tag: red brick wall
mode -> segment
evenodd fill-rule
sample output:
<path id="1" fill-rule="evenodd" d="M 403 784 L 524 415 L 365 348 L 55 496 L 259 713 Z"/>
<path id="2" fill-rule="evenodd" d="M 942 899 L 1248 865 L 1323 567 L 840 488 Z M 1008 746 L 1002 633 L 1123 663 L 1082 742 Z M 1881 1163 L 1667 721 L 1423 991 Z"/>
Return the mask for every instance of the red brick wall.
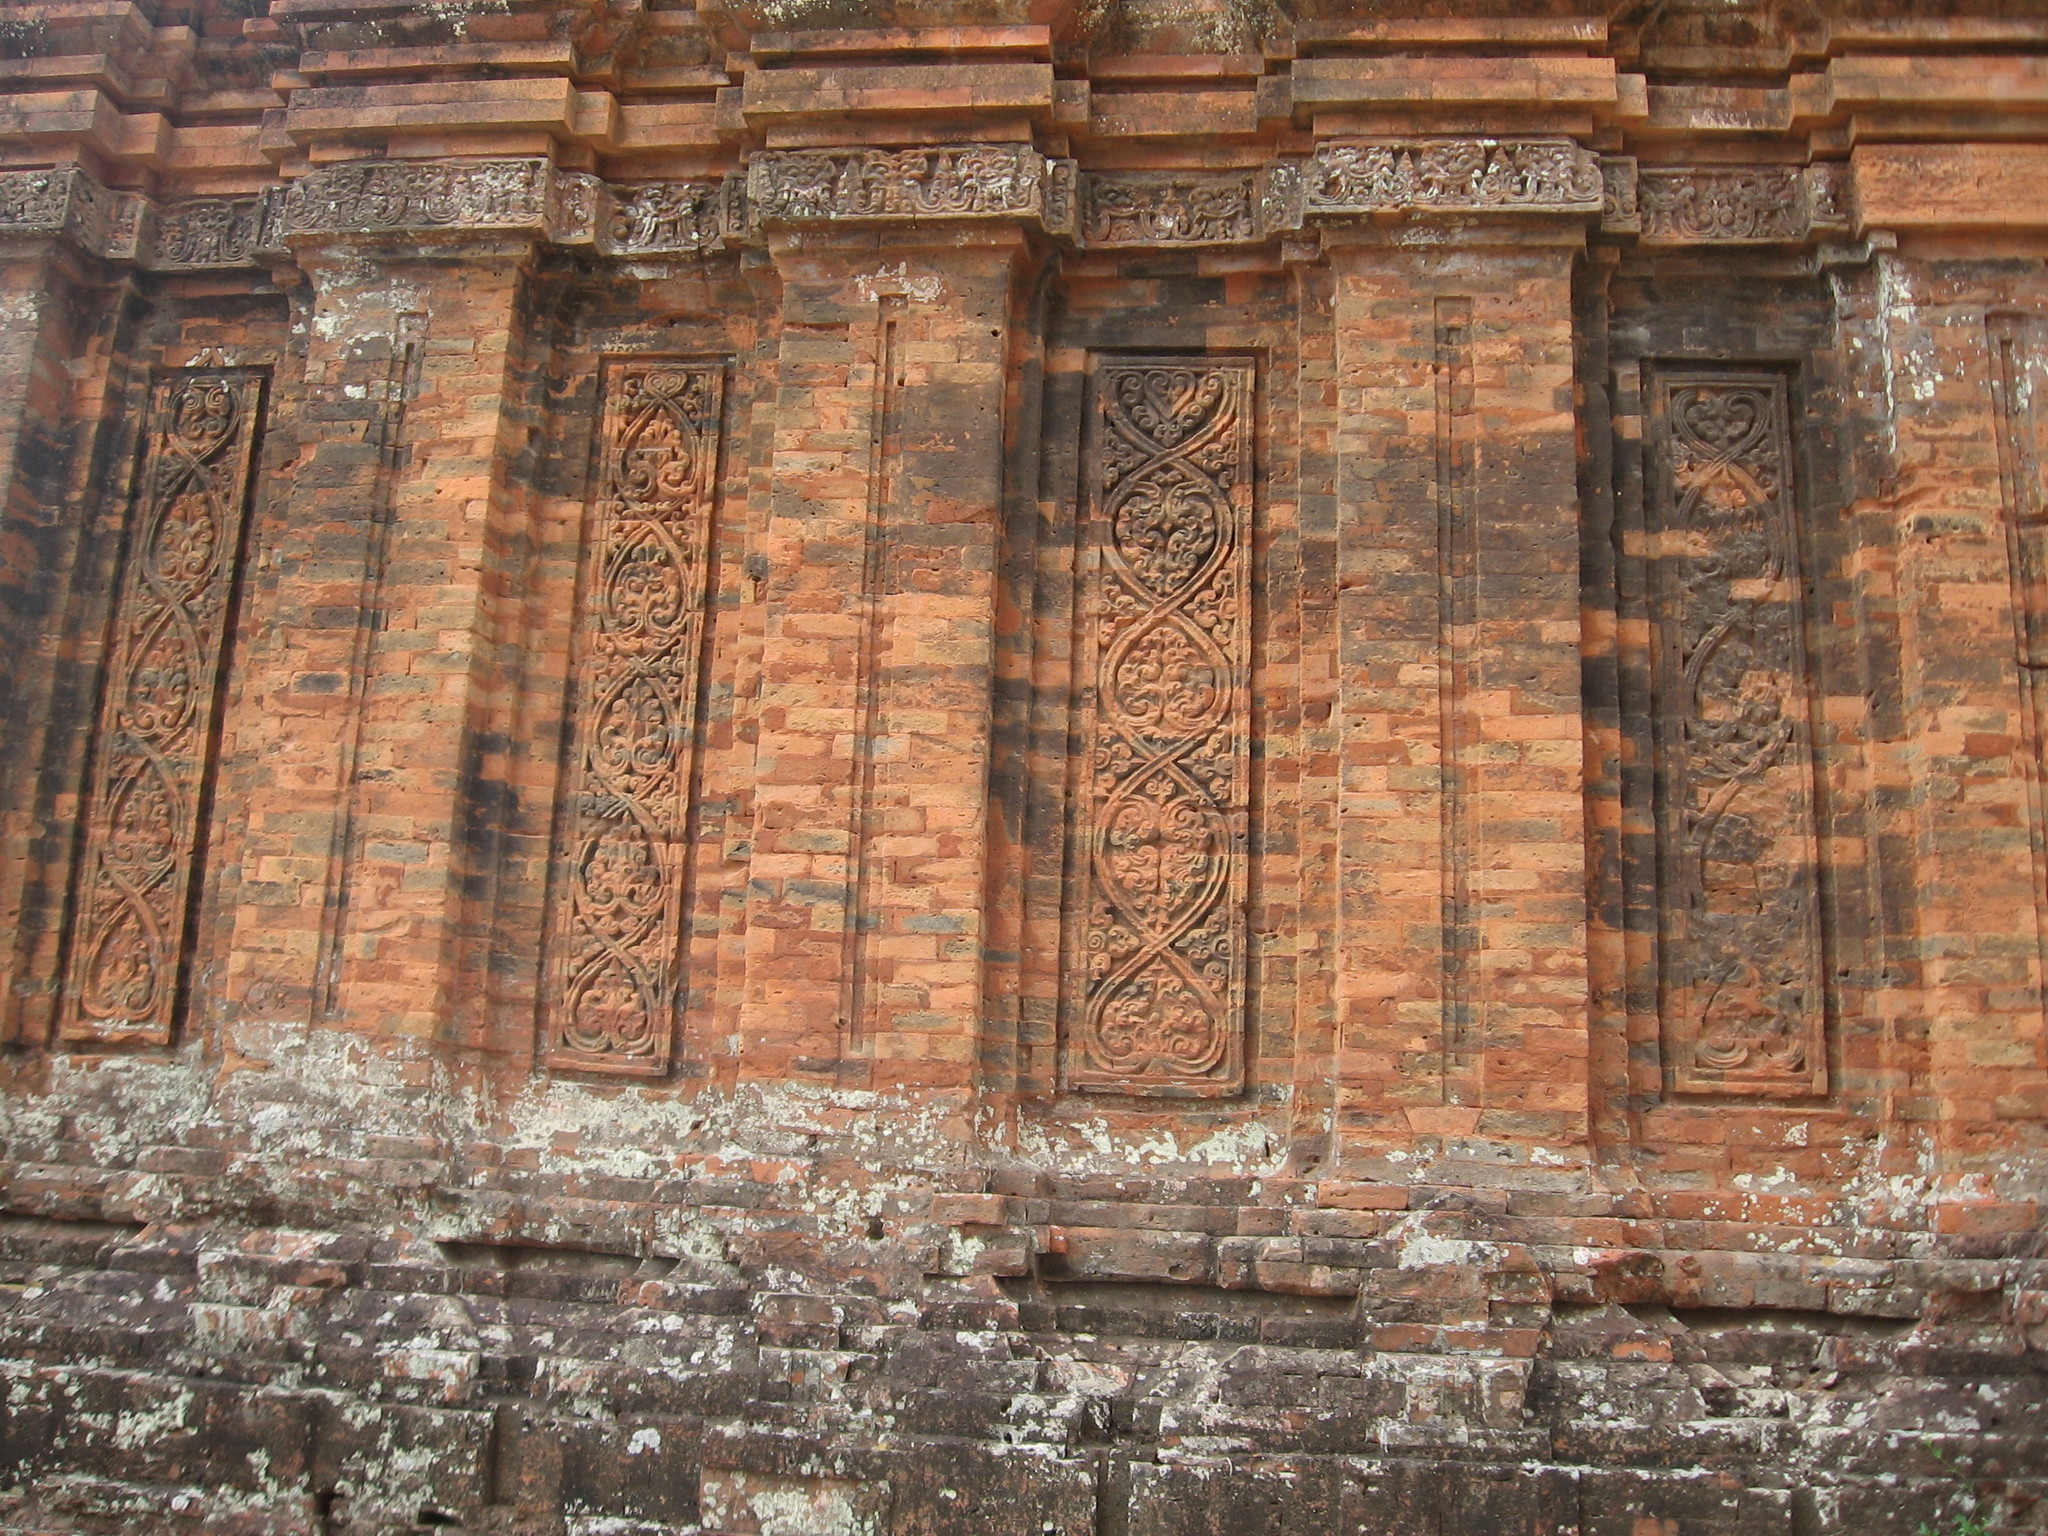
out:
<path id="1" fill-rule="evenodd" d="M 2040 1530 L 2048 808 L 2042 797 L 2044 247 L 2037 21 L 1677 5 L 1621 19 L 1267 3 L 417 11 L 295 0 L 262 13 L 9 11 L 0 143 L 0 1355 L 0 1530 L 806 1532 L 1695 1531 Z M 261 380 L 246 483 L 178 456 L 218 452 L 161 403 L 221 379 Z M 135 911 L 106 989 L 175 999 L 165 1014 L 80 1004 L 105 912 Z M 175 763 L 154 745 L 187 708 L 199 746 Z"/>

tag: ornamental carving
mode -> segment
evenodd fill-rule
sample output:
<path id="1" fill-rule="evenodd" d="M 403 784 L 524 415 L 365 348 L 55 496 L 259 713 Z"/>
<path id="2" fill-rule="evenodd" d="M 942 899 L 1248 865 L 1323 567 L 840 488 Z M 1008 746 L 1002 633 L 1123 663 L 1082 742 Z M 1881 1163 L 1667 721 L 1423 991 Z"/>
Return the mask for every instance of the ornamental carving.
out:
<path id="1" fill-rule="evenodd" d="M 1634 233 L 1640 230 L 1640 212 L 1638 204 L 1638 169 L 1636 160 L 1631 157 L 1602 157 L 1601 168 L 1603 183 L 1602 229 L 1612 233 Z"/>
<path id="2" fill-rule="evenodd" d="M 1802 176 L 1809 231 L 1823 231 L 1847 234 L 1853 223 L 1850 180 L 1847 166 L 1837 161 L 1806 166 Z"/>
<path id="3" fill-rule="evenodd" d="M 1040 222 L 1046 233 L 1071 239 L 1078 237 L 1079 170 L 1074 160 L 1062 158 L 1046 160 L 1041 192 Z"/>
<path id="4" fill-rule="evenodd" d="M 28 232 L 53 231 L 62 226 L 70 210 L 72 182 L 82 173 L 67 169 L 0 172 L 0 229 Z"/>
<path id="5" fill-rule="evenodd" d="M 844 150 L 759 153 L 749 165 L 745 192 L 753 217 L 764 222 L 872 221 L 906 219 L 1008 217 L 1040 213 L 1047 161 L 1033 149 L 1021 145 L 985 144 L 900 150 Z"/>
<path id="6" fill-rule="evenodd" d="M 468 161 L 370 161 L 344 164 L 310 174 L 291 184 L 284 203 L 287 234 L 413 232 L 444 230 L 540 229 L 546 223 L 550 199 L 550 164 L 542 158 L 517 158 Z"/>
<path id="7" fill-rule="evenodd" d="M 1503 140 L 1487 138 L 1370 140 L 1320 145 L 1307 163 L 1305 175 L 1306 210 L 1310 213 L 1338 214 L 1405 210 L 1571 212 L 1599 213 L 1605 195 L 1599 157 L 1567 139 Z"/>
<path id="8" fill-rule="evenodd" d="M 1804 239 L 1809 225 L 1802 173 L 1796 167 L 1640 168 L 1636 181 L 1641 234 L 1646 243 L 1761 243 Z"/>
<path id="9" fill-rule="evenodd" d="M 584 172 L 554 172 L 550 178 L 545 227 L 549 239 L 563 245 L 585 245 L 595 243 L 600 237 L 601 209 L 608 189 L 600 177 Z"/>
<path id="10" fill-rule="evenodd" d="M 137 194 L 113 192 L 75 166 L 55 169 L 0 172 L 0 233 L 61 234 L 82 249 L 96 255 L 131 255 L 144 202 Z"/>
<path id="11" fill-rule="evenodd" d="M 1258 188 L 1259 221 L 1263 232 L 1270 234 L 1285 231 L 1297 231 L 1303 228 L 1305 215 L 1305 162 L 1298 159 L 1282 159 L 1268 164 L 1260 173 Z"/>
<path id="12" fill-rule="evenodd" d="M 76 878 L 61 1023 L 66 1039 L 165 1044 L 172 1038 L 189 949 L 215 723 L 246 517 L 264 381 L 256 371 L 185 372 L 160 380 L 153 389 L 133 520 L 114 612 L 108 668 L 97 718 L 84 819 L 88 840 Z"/>
<path id="13" fill-rule="evenodd" d="M 567 795 L 558 825 L 556 890 L 552 918 L 547 1057 L 555 1067 L 643 1075 L 665 1071 L 683 994 L 686 953 L 685 876 L 712 515 L 720 444 L 722 373 L 715 363 L 636 360 L 609 364 L 604 380 L 600 443 L 574 644 Z"/>
<path id="14" fill-rule="evenodd" d="M 1826 1091 L 1824 974 L 1817 880 L 1818 852 L 1802 593 L 1784 380 L 1770 374 L 1670 373 L 1655 379 L 1652 401 L 1658 479 L 1653 533 L 1659 737 L 1659 835 L 1663 873 L 1662 996 L 1669 1080 L 1674 1091 L 1800 1095 Z"/>
<path id="15" fill-rule="evenodd" d="M 1103 173 L 1084 177 L 1085 214 L 1082 227 L 1083 238 L 1091 246 L 1162 246 L 1227 244 L 1255 240 L 1259 233 L 1255 207 L 1256 173 Z"/>
<path id="16" fill-rule="evenodd" d="M 158 211 L 150 265 L 162 269 L 230 267 L 251 263 L 262 245 L 264 202 L 259 198 L 238 199 L 197 199 L 166 204 Z"/>
<path id="17" fill-rule="evenodd" d="M 1096 373 L 1085 601 L 1089 634 L 1083 660 L 1090 704 L 1079 819 L 1079 949 L 1068 1046 L 1067 1080 L 1081 1090 L 1188 1096 L 1231 1093 L 1242 1085 L 1246 936 L 1253 364 L 1194 356 L 1102 359 Z"/>
<path id="18" fill-rule="evenodd" d="M 721 235 L 720 185 L 715 182 L 665 182 L 636 185 L 618 185 L 607 188 L 607 207 L 598 235 L 599 248 L 610 254 L 669 254 L 702 251 L 717 243 Z"/>

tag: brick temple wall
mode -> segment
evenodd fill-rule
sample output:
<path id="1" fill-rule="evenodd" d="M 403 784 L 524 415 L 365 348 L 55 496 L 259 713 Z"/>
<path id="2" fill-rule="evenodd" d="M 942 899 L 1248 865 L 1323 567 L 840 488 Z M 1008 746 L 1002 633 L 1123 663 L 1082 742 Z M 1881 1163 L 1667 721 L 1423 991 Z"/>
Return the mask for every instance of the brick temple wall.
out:
<path id="1" fill-rule="evenodd" d="M 708 0 L 26 2 L 0 9 L 0 1531 L 379 1536 L 437 1528 L 518 1536 L 1819 1536 L 2048 1530 L 2048 756 L 2048 20 L 2031 4 L 1686 0 L 1631 8 L 1330 0 Z"/>

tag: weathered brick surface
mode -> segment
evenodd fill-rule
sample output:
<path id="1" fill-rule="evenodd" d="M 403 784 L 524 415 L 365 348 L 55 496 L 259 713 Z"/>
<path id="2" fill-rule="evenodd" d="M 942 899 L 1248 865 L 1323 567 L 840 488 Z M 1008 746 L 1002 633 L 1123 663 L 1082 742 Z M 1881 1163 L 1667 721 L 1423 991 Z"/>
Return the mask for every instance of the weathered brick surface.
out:
<path id="1" fill-rule="evenodd" d="M 334 0 L 87 10 L 29 0 L 0 25 L 0 1531 L 370 1535 L 440 1527 L 528 1536 L 1174 1536 L 1247 1531 L 1653 1536 L 2047 1530 L 2048 1092 L 2048 145 L 2040 112 L 2048 27 L 2017 7 L 1656 5 L 1615 16 L 1260 0 L 365 7 Z"/>

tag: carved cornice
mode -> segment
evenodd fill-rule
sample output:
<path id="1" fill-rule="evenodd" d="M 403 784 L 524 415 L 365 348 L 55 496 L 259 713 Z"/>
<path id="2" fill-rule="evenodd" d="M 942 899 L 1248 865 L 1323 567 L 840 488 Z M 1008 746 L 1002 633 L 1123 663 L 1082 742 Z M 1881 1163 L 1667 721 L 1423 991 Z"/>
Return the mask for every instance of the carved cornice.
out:
<path id="1" fill-rule="evenodd" d="M 110 191 L 78 168 L 0 172 L 0 235 L 54 236 L 92 255 L 159 271 L 248 268 L 283 255 L 292 237 L 525 233 L 567 246 L 588 246 L 607 256 L 674 255 L 713 249 L 738 237 L 738 180 L 612 184 L 583 173 L 555 171 L 544 159 L 521 158 L 471 161 L 374 163 L 333 167 L 257 194 L 154 202 L 138 193 Z"/>
<path id="2" fill-rule="evenodd" d="M 138 193 L 110 190 L 76 167 L 0 173 L 0 235 L 56 237 L 93 256 L 135 263 L 150 270 L 179 270 L 254 265 L 257 252 L 273 234 L 282 188 L 247 197 L 185 199 L 158 204 Z"/>
<path id="3" fill-rule="evenodd" d="M 760 152 L 744 172 L 717 179 L 616 184 L 533 157 L 335 165 L 253 195 L 161 201 L 104 187 L 77 167 L 0 172 L 0 235 L 56 237 L 94 255 L 161 271 L 249 268 L 283 255 L 297 238 L 526 236 L 615 258 L 696 254 L 759 239 L 763 227 L 971 220 L 1019 220 L 1091 249 L 1192 248 L 1256 244 L 1325 219 L 1393 212 L 1415 217 L 1537 213 L 1599 216 L 1602 229 L 1656 245 L 1738 245 L 1803 242 L 1848 230 L 1846 169 L 1838 165 L 1639 166 L 1631 157 L 1599 157 L 1567 139 L 1428 138 L 1329 142 L 1310 155 L 1234 171 L 1084 172 L 1023 145 L 966 145 L 915 149 Z"/>
<path id="4" fill-rule="evenodd" d="M 551 163 L 542 158 L 521 158 L 466 161 L 380 161 L 349 163 L 314 172 L 291 183 L 284 198 L 285 236 L 321 234 L 408 234 L 447 231 L 546 231 L 553 192 Z"/>
<path id="5" fill-rule="evenodd" d="M 601 186 L 592 239 L 598 250 L 606 255 L 643 255 L 691 253 L 716 247 L 725 236 L 730 214 L 728 188 L 737 192 L 738 182 L 694 181 Z"/>
<path id="6" fill-rule="evenodd" d="M 1257 241 L 1264 233 L 1259 215 L 1259 172 L 1249 170 L 1237 172 L 1151 172 L 1083 174 L 1080 237 L 1089 247 L 1143 247 L 1236 244 Z"/>
<path id="7" fill-rule="evenodd" d="M 1319 146 L 1303 167 L 1304 212 L 1312 216 L 1396 212 L 1597 214 L 1603 205 L 1603 180 L 1598 156 L 1569 139 L 1502 139 L 1476 138 L 1387 139 L 1331 143 Z"/>
<path id="8" fill-rule="evenodd" d="M 1716 246 L 1794 243 L 1849 230 L 1847 180 L 1842 166 L 1729 165 L 1639 167 L 1633 159 L 1618 157 L 1602 162 L 1607 189 L 1602 227 L 1609 232 L 1638 234 L 1645 245 L 1701 245 Z"/>
<path id="9" fill-rule="evenodd" d="M 1802 179 L 1797 169 L 1782 167 L 1658 169 L 1639 173 L 1637 197 L 1642 236 L 1646 243 L 1701 243 L 1724 244 L 1776 242 L 1796 239 L 1804 235 L 1807 222 Z"/>
<path id="10" fill-rule="evenodd" d="M 1061 187 L 1070 173 L 1026 145 L 974 144 L 897 150 L 873 149 L 763 152 L 754 156 L 747 170 L 745 195 L 750 220 L 762 226 L 1026 218 L 1055 227 L 1070 220 L 1071 191 Z"/>
<path id="11" fill-rule="evenodd" d="M 284 189 L 278 188 L 254 197 L 189 199 L 169 203 L 154 209 L 151 237 L 137 257 L 147 267 L 162 270 L 197 270 L 255 265 L 264 251 L 276 244 Z"/>
<path id="12" fill-rule="evenodd" d="M 92 182 L 73 167 L 50 170 L 14 171 L 0 173 L 0 228 L 19 233 L 81 233 L 80 226 L 87 209 L 82 207 L 77 189 Z"/>
<path id="13" fill-rule="evenodd" d="M 588 173 L 560 171 L 540 157 L 457 162 L 377 163 L 339 167 L 294 182 L 284 200 L 283 235 L 346 234 L 528 233 L 563 246 L 590 246 L 608 257 L 688 254 L 713 249 L 739 236 L 738 179 L 612 184 Z"/>
<path id="14" fill-rule="evenodd" d="M 75 166 L 49 169 L 0 172 L 0 234 L 57 236 L 85 251 L 101 255 L 132 254 L 140 232 L 145 202 L 135 194 L 112 192 Z"/>

